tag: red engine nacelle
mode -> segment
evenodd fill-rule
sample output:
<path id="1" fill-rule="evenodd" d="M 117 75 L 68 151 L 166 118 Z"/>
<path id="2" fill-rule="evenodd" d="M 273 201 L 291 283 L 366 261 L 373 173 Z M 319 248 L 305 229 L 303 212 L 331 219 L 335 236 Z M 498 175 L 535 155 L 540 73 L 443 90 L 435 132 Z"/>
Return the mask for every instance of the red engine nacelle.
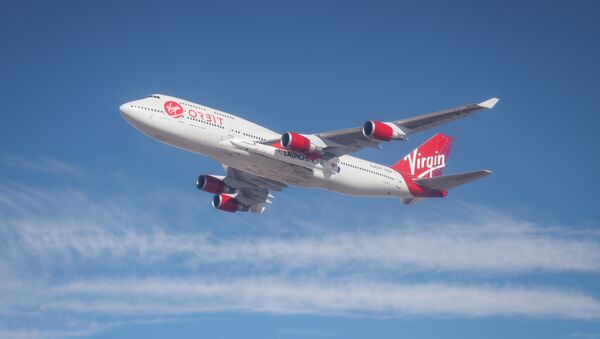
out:
<path id="1" fill-rule="evenodd" d="M 389 124 L 373 120 L 371 120 L 364 123 L 362 131 L 366 137 L 372 138 L 383 141 L 397 140 L 401 140 L 405 138 L 405 134 L 399 132 L 394 130 Z"/>
<path id="2" fill-rule="evenodd" d="M 200 175 L 197 180 L 196 185 L 198 189 L 211 193 L 215 194 L 226 193 L 233 193 L 235 190 L 224 183 L 224 181 L 218 178 L 208 175 Z"/>
<path id="3" fill-rule="evenodd" d="M 214 208 L 224 211 L 234 213 L 234 212 L 243 210 L 243 206 L 238 202 L 238 200 L 228 195 L 222 194 L 218 194 L 213 197 L 212 204 Z"/>
<path id="4" fill-rule="evenodd" d="M 302 135 L 295 133 L 291 132 L 287 132 L 282 135 L 280 140 L 281 146 L 284 148 L 303 153 L 318 153 L 322 150 L 319 146 L 312 144 L 310 140 Z"/>

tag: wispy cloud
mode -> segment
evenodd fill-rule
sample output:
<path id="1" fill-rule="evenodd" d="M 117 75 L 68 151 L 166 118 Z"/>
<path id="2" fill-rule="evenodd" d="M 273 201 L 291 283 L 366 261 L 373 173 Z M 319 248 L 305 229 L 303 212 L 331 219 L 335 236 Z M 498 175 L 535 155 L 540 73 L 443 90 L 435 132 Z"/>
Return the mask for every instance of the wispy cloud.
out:
<path id="1" fill-rule="evenodd" d="M 54 158 L 45 157 L 34 160 L 17 156 L 6 155 L 0 158 L 0 166 L 14 168 L 26 171 L 50 173 L 54 174 L 72 176 L 83 176 L 84 172 L 78 167 L 69 162 Z"/>
<path id="2" fill-rule="evenodd" d="M 321 223 L 348 216 L 345 212 L 337 216 L 329 210 L 326 218 L 314 214 L 277 227 L 295 228 L 311 223 L 310 230 L 281 236 L 267 232 L 219 233 L 213 228 L 190 227 L 188 221 L 198 217 L 197 196 L 175 191 L 145 191 L 132 195 L 93 196 L 77 189 L 44 189 L 16 183 L 0 183 L 0 273 L 3 277 L 0 287 L 0 312 L 10 323 L 0 322 L 0 334 L 16 337 L 57 337 L 85 335 L 123 321 L 147 321 L 164 316 L 175 317 L 217 312 L 262 312 L 274 314 L 302 314 L 383 317 L 423 316 L 521 316 L 587 319 L 600 317 L 600 302 L 594 295 L 560 286 L 519 281 L 519 274 L 563 274 L 567 273 L 596 274 L 600 271 L 600 235 L 595 230 L 576 230 L 563 226 L 548 226 L 517 219 L 495 211 L 474 206 L 464 206 L 459 215 L 447 215 L 441 220 L 433 218 L 377 218 L 359 231 L 321 227 Z M 73 328 L 6 326 L 15 323 L 25 324 L 32 314 L 46 317 L 103 319 Z M 249 220 L 270 220 L 266 216 L 262 219 L 226 219 L 243 228 Z M 215 223 L 221 215 L 215 213 L 215 219 L 202 215 L 204 223 Z M 467 274 L 468 279 L 446 279 Z M 503 277 L 500 283 L 493 277 Z"/>
<path id="3" fill-rule="evenodd" d="M 20 329 L 0 328 L 0 338 L 23 339 L 35 339 L 39 338 L 42 339 L 59 338 L 78 337 L 87 336 L 102 331 L 106 330 L 110 327 L 90 324 L 80 329 L 53 330 L 49 329 Z"/>
<path id="4" fill-rule="evenodd" d="M 337 269 L 345 265 L 356 264 L 371 268 L 399 271 L 480 271 L 498 274 L 512 274 L 530 271 L 564 272 L 600 272 L 600 242 L 596 239 L 564 239 L 551 232 L 533 235 L 526 232 L 507 234 L 500 232 L 481 231 L 467 224 L 458 230 L 429 233 L 427 229 L 361 233 L 336 233 L 317 236 L 303 236 L 286 239 L 268 237 L 218 239 L 207 234 L 184 234 L 172 233 L 160 228 L 144 231 L 128 229 L 118 230 L 105 229 L 87 221 L 70 220 L 60 221 L 37 220 L 33 221 L 16 220 L 9 223 L 15 232 L 16 242 L 10 246 L 41 254 L 67 256 L 80 260 L 122 257 L 129 261 L 133 260 L 150 263 L 178 256 L 181 264 L 198 266 L 209 263 L 229 263 L 266 268 L 278 268 L 297 269 L 317 266 L 323 269 Z"/>
<path id="5" fill-rule="evenodd" d="M 600 334 L 592 333 L 574 333 L 567 336 L 569 338 L 600 338 Z"/>
<path id="6" fill-rule="evenodd" d="M 284 314 L 300 313 L 305 314 L 361 316 L 369 315 L 384 316 L 427 315 L 477 316 L 510 315 L 545 316 L 575 318 L 596 318 L 600 316 L 600 302 L 593 297 L 582 293 L 541 287 L 454 285 L 439 283 L 409 284 L 358 279 L 320 279 L 240 278 L 232 280 L 215 280 L 182 278 L 174 279 L 139 279 L 87 281 L 74 282 L 54 290 L 57 299 L 42 306 L 51 310 L 90 313 L 131 315 L 150 314 L 148 315 L 227 311 L 242 311 Z"/>
<path id="7" fill-rule="evenodd" d="M 95 201 L 81 192 L 70 190 L 52 192 L 20 186 L 0 186 L 0 214 L 4 228 L 0 231 L 6 243 L 4 254 L 18 260 L 25 253 L 33 253 L 43 258 L 68 257 L 71 262 L 107 258 L 151 264 L 177 256 L 179 264 L 185 267 L 224 263 L 267 270 L 276 269 L 303 269 L 317 267 L 322 270 L 338 270 L 355 265 L 371 270 L 381 270 L 402 272 L 419 271 L 454 272 L 484 272 L 498 274 L 514 274 L 532 271 L 561 272 L 600 272 L 600 236 L 592 231 L 579 233 L 560 227 L 543 227 L 497 214 L 481 215 L 476 211 L 469 222 L 451 219 L 443 223 L 425 220 L 418 223 L 408 218 L 396 225 L 395 229 L 371 227 L 374 231 L 333 231 L 283 237 L 269 235 L 246 237 L 233 236 L 217 237 L 205 231 L 171 231 L 170 223 L 178 223 L 175 219 L 165 220 L 151 210 L 139 206 L 149 203 L 141 195 L 137 203 L 117 198 L 106 201 Z M 178 194 L 172 193 L 168 198 L 173 201 Z M 181 205 L 173 215 L 187 207 Z M 180 197 L 182 205 L 186 199 Z"/>

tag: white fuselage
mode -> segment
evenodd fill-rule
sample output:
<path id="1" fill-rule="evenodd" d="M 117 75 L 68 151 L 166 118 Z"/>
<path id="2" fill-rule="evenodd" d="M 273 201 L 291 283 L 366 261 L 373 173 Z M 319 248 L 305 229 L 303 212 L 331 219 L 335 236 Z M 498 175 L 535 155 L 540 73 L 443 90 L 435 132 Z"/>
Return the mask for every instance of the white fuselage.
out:
<path id="1" fill-rule="evenodd" d="M 264 144 L 265 141 L 279 140 L 281 134 L 234 115 L 177 98 L 161 95 L 153 95 L 140 100 L 129 102 L 120 107 L 123 116 L 135 127 L 147 135 L 162 142 L 176 147 L 207 156 L 228 166 L 263 177 L 288 184 L 304 187 L 318 187 L 346 194 L 364 196 L 381 196 L 412 197 L 403 177 L 390 167 L 347 155 L 328 160 L 314 159 L 303 154 Z M 179 103 L 171 116 L 165 112 L 165 103 L 170 101 Z"/>

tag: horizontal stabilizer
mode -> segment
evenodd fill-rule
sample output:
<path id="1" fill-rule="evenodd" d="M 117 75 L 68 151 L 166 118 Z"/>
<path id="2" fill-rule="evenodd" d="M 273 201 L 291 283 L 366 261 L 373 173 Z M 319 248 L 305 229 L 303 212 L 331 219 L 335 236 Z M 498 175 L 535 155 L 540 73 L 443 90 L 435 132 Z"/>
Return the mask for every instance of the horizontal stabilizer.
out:
<path id="1" fill-rule="evenodd" d="M 468 172 L 449 175 L 440 176 L 436 177 L 419 179 L 414 179 L 415 183 L 422 187 L 435 190 L 447 190 L 467 183 L 491 174 L 493 172 L 486 170 L 479 170 L 481 171 Z"/>

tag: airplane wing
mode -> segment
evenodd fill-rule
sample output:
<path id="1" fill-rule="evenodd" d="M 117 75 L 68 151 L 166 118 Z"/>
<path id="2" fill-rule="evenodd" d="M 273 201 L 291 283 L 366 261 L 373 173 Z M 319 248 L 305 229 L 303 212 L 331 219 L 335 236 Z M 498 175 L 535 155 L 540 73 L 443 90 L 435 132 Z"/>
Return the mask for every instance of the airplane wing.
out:
<path id="1" fill-rule="evenodd" d="M 269 190 L 280 191 L 284 189 L 287 185 L 283 183 L 269 179 L 257 176 L 247 172 L 223 165 L 227 174 L 227 176 L 222 180 L 229 186 L 237 190 L 237 194 L 235 197 L 241 204 L 247 207 L 249 212 L 262 213 L 265 209 L 267 203 L 271 203 L 270 198 L 274 198 L 269 192 Z"/>
<path id="2" fill-rule="evenodd" d="M 468 172 L 449 175 L 446 175 L 429 178 L 418 179 L 414 179 L 414 181 L 417 185 L 431 189 L 440 190 L 446 190 L 465 184 L 469 182 L 491 174 L 493 172 L 486 170 L 479 170 L 481 171 Z"/>
<path id="3" fill-rule="evenodd" d="M 482 102 L 465 105 L 408 118 L 385 123 L 398 129 L 396 132 L 406 135 L 440 125 L 455 120 L 465 117 L 479 111 L 493 108 L 500 99 L 492 98 Z M 329 158 L 354 152 L 367 147 L 379 148 L 383 141 L 365 136 L 361 127 L 340 130 L 313 134 L 317 137 L 324 143 L 323 152 L 326 158 Z M 402 136 L 400 140 L 405 139 Z"/>

